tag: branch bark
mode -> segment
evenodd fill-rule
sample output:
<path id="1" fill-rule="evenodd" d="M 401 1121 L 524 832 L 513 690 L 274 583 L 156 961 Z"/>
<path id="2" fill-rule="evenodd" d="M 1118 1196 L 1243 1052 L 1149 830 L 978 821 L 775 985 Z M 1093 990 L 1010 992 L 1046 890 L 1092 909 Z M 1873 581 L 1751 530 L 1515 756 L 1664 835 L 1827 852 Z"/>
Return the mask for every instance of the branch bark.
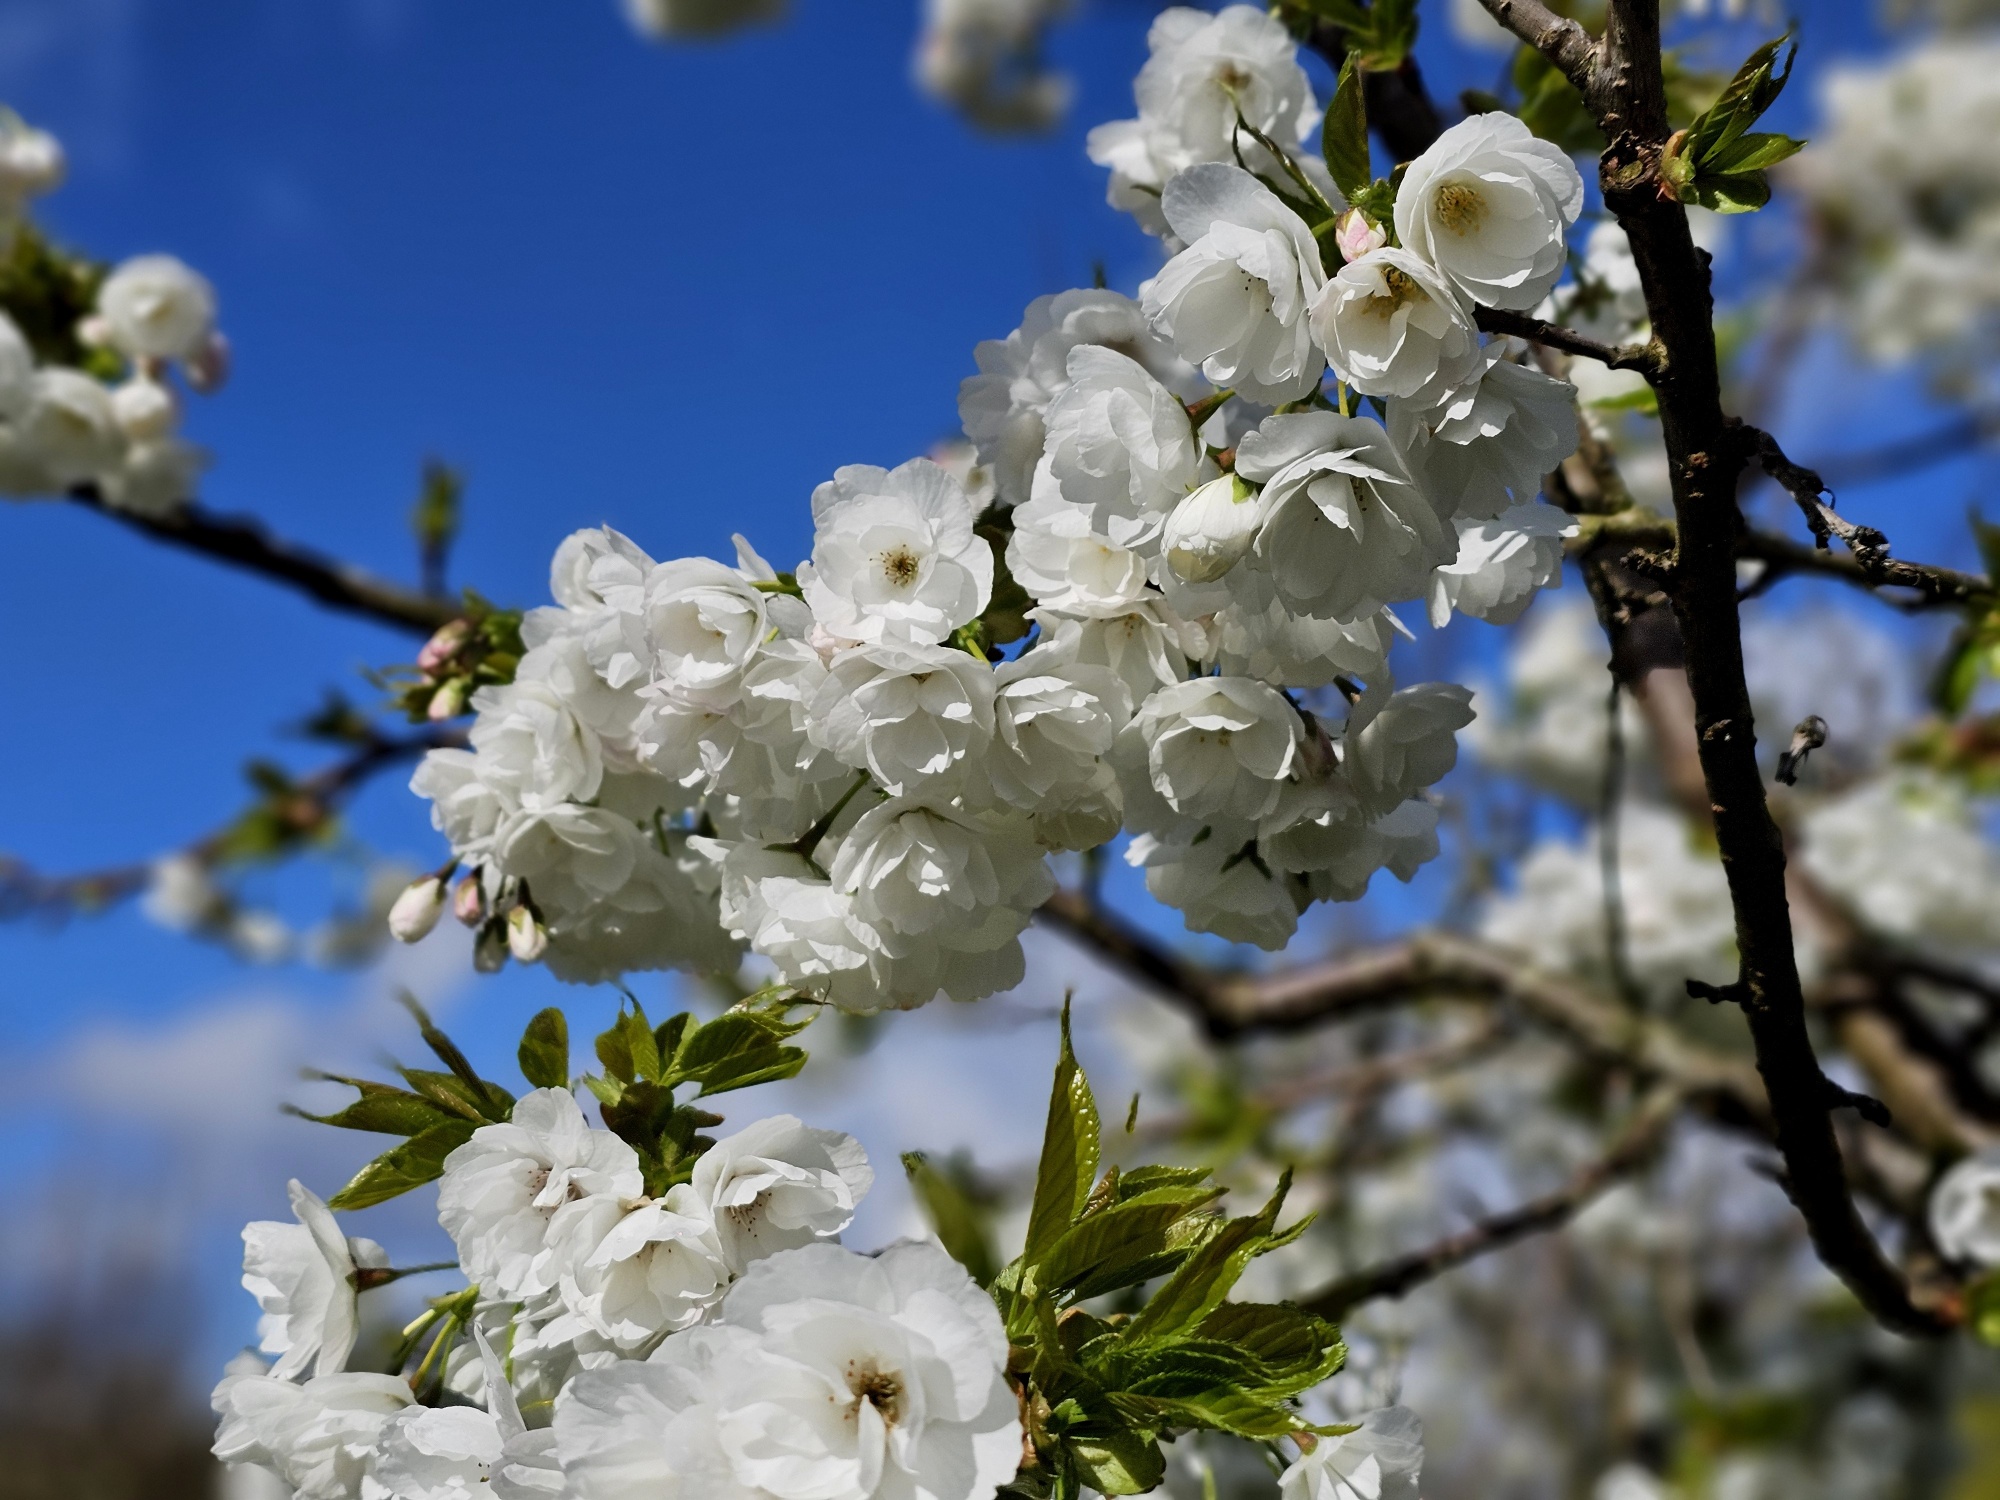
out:
<path id="1" fill-rule="evenodd" d="M 1650 345 L 1613 346 L 1587 337 L 1571 329 L 1527 314 L 1482 306 L 1475 309 L 1477 324 L 1484 332 L 1512 336 L 1569 354 L 1599 361 L 1612 369 L 1638 371 L 1650 380 L 1658 367 L 1657 351 Z"/>
<path id="2" fill-rule="evenodd" d="M 272 535 L 258 521 L 216 515 L 192 503 L 164 515 L 142 515 L 109 505 L 93 487 L 85 486 L 72 491 L 67 498 L 153 540 L 214 559 L 284 584 L 332 609 L 366 618 L 404 632 L 426 637 L 463 613 L 454 603 L 396 585 L 350 565 Z"/>
<path id="3" fill-rule="evenodd" d="M 1681 1102 L 1673 1089 L 1658 1089 L 1643 1100 L 1606 1155 L 1586 1166 L 1561 1187 L 1505 1212 L 1488 1217 L 1419 1251 L 1399 1256 L 1346 1276 L 1300 1301 L 1303 1309 L 1334 1321 L 1359 1304 L 1381 1298 L 1400 1298 L 1414 1288 L 1476 1258 L 1564 1224 L 1608 1188 L 1644 1164 L 1656 1151 Z"/>
<path id="4" fill-rule="evenodd" d="M 1658 160 L 1668 134 L 1657 0 L 1611 0 L 1603 42 L 1594 48 L 1532 0 L 1483 0 L 1497 19 L 1540 50 L 1576 83 L 1610 142 L 1599 163 L 1605 203 L 1627 232 L 1662 362 L 1653 377 L 1669 464 L 1678 534 L 1668 590 L 1686 651 L 1702 770 L 1735 915 L 1741 970 L 1737 987 L 1772 1111 L 1786 1190 L 1801 1213 L 1818 1254 L 1880 1322 L 1899 1331 L 1929 1335 L 1947 1331 L 1949 1319 L 1915 1301 L 1901 1273 L 1881 1252 L 1850 1196 L 1830 1113 L 1840 1096 L 1821 1069 L 1808 1034 L 1787 899 L 1783 840 L 1765 800 L 1744 669 L 1735 574 L 1736 546 L 1743 525 L 1736 498 L 1739 476 L 1755 448 L 1722 411 L 1708 260 L 1693 244 L 1684 210 L 1667 195 Z"/>

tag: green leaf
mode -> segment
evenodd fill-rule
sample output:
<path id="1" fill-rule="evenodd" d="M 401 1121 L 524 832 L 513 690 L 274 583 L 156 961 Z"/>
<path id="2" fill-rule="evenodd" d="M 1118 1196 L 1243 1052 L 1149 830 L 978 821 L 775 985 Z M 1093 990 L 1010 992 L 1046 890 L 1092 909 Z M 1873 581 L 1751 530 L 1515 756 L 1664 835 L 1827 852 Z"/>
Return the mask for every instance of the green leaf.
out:
<path id="1" fill-rule="evenodd" d="M 1804 148 L 1805 142 L 1781 134 L 1771 133 L 1749 133 L 1740 137 L 1731 145 L 1717 152 L 1711 160 L 1712 169 L 1720 173 L 1735 174 L 1765 169 L 1793 156 Z"/>
<path id="2" fill-rule="evenodd" d="M 628 997 L 629 1010 L 622 1008 L 616 1021 L 596 1039 L 595 1049 L 599 1059 L 609 1075 L 627 1084 L 640 1080 L 657 1081 L 661 1075 L 661 1060 L 652 1028 L 639 1001 Z"/>
<path id="3" fill-rule="evenodd" d="M 1973 1282 L 1966 1290 L 1967 1321 L 1976 1337 L 1989 1346 L 2000 1346 L 2000 1273 L 1987 1275 Z"/>
<path id="4" fill-rule="evenodd" d="M 528 1082 L 539 1088 L 566 1088 L 569 1082 L 569 1044 L 566 1018 L 562 1010 L 551 1007 L 538 1012 L 527 1025 L 517 1051 L 520 1070 Z"/>
<path id="5" fill-rule="evenodd" d="M 1110 1398 L 1116 1408 L 1131 1419 L 1163 1426 L 1213 1429 L 1248 1438 L 1271 1439 L 1296 1431 L 1303 1425 L 1300 1418 L 1286 1407 L 1262 1401 L 1248 1393 L 1224 1387 L 1182 1398 L 1163 1398 L 1117 1394 Z"/>
<path id="6" fill-rule="evenodd" d="M 662 1065 L 657 1076 L 670 1086 L 684 1082 L 699 1083 L 701 1097 L 796 1075 L 808 1058 L 805 1049 L 784 1045 L 784 1039 L 802 1030 L 810 1022 L 791 1022 L 770 1014 L 731 1011 L 684 1034 L 672 1058 Z"/>
<path id="7" fill-rule="evenodd" d="M 469 1139 L 477 1126 L 472 1120 L 451 1119 L 432 1126 L 374 1159 L 328 1201 L 329 1207 L 339 1210 L 353 1210 L 373 1206 L 437 1179 L 442 1174 L 445 1157 Z"/>
<path id="8" fill-rule="evenodd" d="M 1107 1496 L 1143 1494 L 1157 1488 L 1165 1478 L 1165 1459 L 1154 1439 L 1130 1432 L 1115 1432 L 1101 1436 L 1067 1438 L 1063 1444 L 1083 1484 Z"/>
<path id="9" fill-rule="evenodd" d="M 1221 1196 L 1221 1188 L 1167 1188 L 1115 1205 L 1082 1220 L 1063 1234 L 1033 1266 L 1034 1287 L 1043 1294 L 1056 1293 L 1087 1281 L 1096 1283 L 1093 1293 L 1131 1283 L 1116 1276 L 1134 1265 L 1166 1254 L 1170 1227 Z"/>
<path id="10" fill-rule="evenodd" d="M 1350 201 L 1373 180 L 1362 87 L 1356 60 L 1351 54 L 1342 66 L 1334 96 L 1327 109 L 1322 127 L 1322 150 L 1330 174 L 1341 191 Z"/>
<path id="11" fill-rule="evenodd" d="M 1072 1047 L 1069 1003 L 1066 999 L 1062 1015 L 1060 1053 L 1054 1078 L 1022 1262 L 1033 1266 L 1067 1230 L 1086 1201 L 1096 1177 L 1100 1148 L 1100 1121 L 1088 1082 L 1077 1062 Z"/>
<path id="12" fill-rule="evenodd" d="M 1264 1367 L 1257 1389 L 1265 1396 L 1288 1396 L 1309 1389 L 1334 1374 L 1344 1365 L 1346 1352 L 1337 1327 L 1293 1306 L 1224 1302 L 1199 1324 L 1199 1337 L 1225 1343 L 1256 1359 Z"/>
<path id="13" fill-rule="evenodd" d="M 417 1021 L 423 1041 L 464 1086 L 464 1096 L 485 1119 L 500 1122 L 510 1118 L 514 1101 L 512 1094 L 499 1086 L 483 1079 L 445 1033 L 434 1025 L 425 1009 L 409 991 L 403 989 L 397 997 Z M 410 1070 L 401 1070 L 407 1078 Z"/>
<path id="14" fill-rule="evenodd" d="M 988 1211 L 976 1200 L 967 1180 L 970 1171 L 958 1162 L 941 1169 L 931 1164 L 921 1152 L 907 1152 L 901 1157 L 911 1187 L 944 1248 L 982 1287 L 991 1285 L 1000 1267 L 988 1227 Z"/>
<path id="15" fill-rule="evenodd" d="M 458 1110 L 447 1112 L 429 1098 L 388 1085 L 364 1080 L 337 1079 L 357 1089 L 362 1097 L 335 1113 L 324 1115 L 295 1110 L 300 1117 L 320 1123 L 349 1129 L 407 1136 L 413 1135 L 458 1116 Z"/>
<path id="16" fill-rule="evenodd" d="M 1133 1341 L 1181 1333 L 1200 1323 L 1225 1298 L 1251 1259 L 1270 1247 L 1276 1217 L 1290 1188 L 1291 1174 L 1288 1168 L 1281 1178 L 1272 1197 L 1257 1214 L 1230 1221 L 1195 1252 L 1126 1327 L 1124 1336 Z"/>
<path id="17" fill-rule="evenodd" d="M 490 1118 L 485 1109 L 483 1100 L 461 1079 L 449 1073 L 411 1068 L 399 1068 L 398 1072 L 416 1093 L 445 1112 L 477 1123 L 487 1123 Z"/>
<path id="18" fill-rule="evenodd" d="M 1515 113 L 1535 135 L 1549 141 L 1572 155 L 1593 154 L 1604 149 L 1605 140 L 1582 97 L 1562 72 L 1535 48 L 1523 46 L 1516 52 L 1511 77 L 1521 101 Z"/>
<path id="19" fill-rule="evenodd" d="M 1659 163 L 1662 176 L 1678 202 L 1697 204 L 1723 213 L 1749 212 L 1765 206 L 1771 194 L 1764 170 L 1802 149 L 1804 143 L 1779 134 L 1751 132 L 1750 128 L 1782 92 L 1796 57 L 1796 44 L 1786 56 L 1780 72 L 1777 56 L 1790 34 L 1762 45 L 1747 59 L 1713 105 L 1669 141 Z"/>

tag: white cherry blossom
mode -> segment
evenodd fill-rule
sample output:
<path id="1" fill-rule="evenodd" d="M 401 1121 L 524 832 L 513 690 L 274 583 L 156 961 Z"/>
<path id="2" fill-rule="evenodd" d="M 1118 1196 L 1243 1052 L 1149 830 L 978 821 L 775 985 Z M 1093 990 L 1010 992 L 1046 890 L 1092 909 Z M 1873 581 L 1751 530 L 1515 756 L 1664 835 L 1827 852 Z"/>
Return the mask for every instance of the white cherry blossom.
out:
<path id="1" fill-rule="evenodd" d="M 143 255 L 124 262 L 106 279 L 98 291 L 97 310 L 107 341 L 120 352 L 135 358 L 187 360 L 199 354 L 215 328 L 216 298 L 208 281 L 172 255 Z"/>
<path id="2" fill-rule="evenodd" d="M 1427 683 L 1391 692 L 1386 679 L 1377 679 L 1350 710 L 1342 742 L 1342 765 L 1348 782 L 1366 811 L 1385 812 L 1439 780 L 1457 763 L 1456 731 L 1474 719 L 1471 690 L 1456 684 Z"/>
<path id="3" fill-rule="evenodd" d="M 1579 435 L 1575 388 L 1527 367 L 1509 362 L 1489 347 L 1482 377 L 1452 392 L 1441 405 L 1426 409 L 1420 402 L 1392 399 L 1387 404 L 1387 431 L 1410 471 L 1445 516 L 1485 520 L 1538 496 L 1543 479 L 1576 449 Z"/>
<path id="4" fill-rule="evenodd" d="M 724 1265 L 738 1275 L 766 1256 L 835 1237 L 849 1224 L 860 1201 L 873 1183 L 874 1173 L 859 1142 L 842 1132 L 810 1128 L 789 1114 L 762 1119 L 719 1141 L 697 1160 L 688 1190 L 688 1210 L 711 1222 Z"/>
<path id="5" fill-rule="evenodd" d="M 345 1236 L 324 1202 L 293 1179 L 287 1189 L 297 1223 L 257 1221 L 244 1226 L 244 1286 L 259 1303 L 259 1349 L 278 1358 L 270 1373 L 278 1379 L 290 1379 L 309 1371 L 322 1375 L 342 1372 L 358 1333 L 356 1269 L 388 1267 L 387 1253 L 372 1239 Z"/>
<path id="6" fill-rule="evenodd" d="M 1267 685 L 1248 678 L 1199 677 L 1163 688 L 1141 705 L 1130 724 L 1119 734 L 1115 759 L 1126 793 L 1128 810 L 1139 817 L 1150 792 L 1179 818 L 1256 820 L 1275 807 L 1284 780 L 1293 770 L 1302 730 L 1298 714 L 1282 696 Z"/>
<path id="7" fill-rule="evenodd" d="M 1517 620 L 1541 589 L 1560 585 L 1565 539 L 1578 533 L 1577 522 L 1559 508 L 1536 501 L 1511 507 L 1490 520 L 1457 520 L 1458 557 L 1433 573 L 1429 607 L 1430 622 L 1441 629 L 1454 610 L 1501 626 Z"/>
<path id="8" fill-rule="evenodd" d="M 798 568 L 798 581 L 819 625 L 836 638 L 869 642 L 892 640 L 934 644 L 976 617 L 986 606 L 994 580 L 993 552 L 986 540 L 974 533 L 971 507 L 962 485 L 928 459 L 914 459 L 891 471 L 868 465 L 845 466 L 813 492 L 815 539 L 812 560 Z"/>
<path id="9" fill-rule="evenodd" d="M 895 795 L 961 779 L 979 764 L 993 735 L 993 672 L 984 661 L 956 648 L 889 643 L 847 651 L 836 657 L 807 710 L 807 733 L 846 764 L 869 770 L 884 789 Z"/>
<path id="10" fill-rule="evenodd" d="M 2000 1149 L 1990 1148 L 1959 1160 L 1939 1178 L 1931 1192 L 1927 1215 L 1932 1237 L 1946 1259 L 1985 1268 L 2000 1264 Z"/>
<path id="11" fill-rule="evenodd" d="M 301 1384 L 235 1368 L 217 1386 L 210 1400 L 220 1420 L 213 1451 L 224 1464 L 253 1464 L 273 1471 L 301 1500 L 370 1500 L 363 1492 L 387 1425 L 415 1401 L 408 1383 L 399 1376 L 360 1372 L 319 1375 Z"/>
<path id="12" fill-rule="evenodd" d="M 1483 357 L 1476 327 L 1454 288 L 1430 264 L 1405 248 L 1383 247 L 1343 266 L 1321 289 L 1312 307 L 1311 329 L 1329 360 L 1351 388 L 1366 395 L 1408 398 L 1423 406 L 1434 405 L 1481 372 Z"/>
<path id="13" fill-rule="evenodd" d="M 458 1406 L 441 1408 L 411 1407 L 393 1416 L 384 1431 L 377 1458 L 362 1484 L 362 1500 L 478 1500 L 489 1492 L 493 1472 L 502 1459 L 503 1438 L 495 1415 L 472 1407 Z"/>
<path id="14" fill-rule="evenodd" d="M 1179 500 L 1210 474 L 1189 419 L 1179 400 L 1136 361 L 1109 349 L 1083 345 L 1069 354 L 1070 386 L 1049 405 L 1044 469 L 1062 501 L 1088 512 L 1091 532 L 1148 558 L 1156 554 L 1160 527 Z M 1034 502 L 1039 508 L 1050 504 L 1039 471 L 1034 482 Z"/>
<path id="15" fill-rule="evenodd" d="M 1279 1482 L 1281 1500 L 1418 1500 L 1423 1450 L 1423 1426 L 1416 1414 L 1405 1407 L 1387 1407 L 1363 1413 L 1355 1429 L 1343 1434 L 1319 1437 L 1312 1448 L 1284 1471 Z"/>

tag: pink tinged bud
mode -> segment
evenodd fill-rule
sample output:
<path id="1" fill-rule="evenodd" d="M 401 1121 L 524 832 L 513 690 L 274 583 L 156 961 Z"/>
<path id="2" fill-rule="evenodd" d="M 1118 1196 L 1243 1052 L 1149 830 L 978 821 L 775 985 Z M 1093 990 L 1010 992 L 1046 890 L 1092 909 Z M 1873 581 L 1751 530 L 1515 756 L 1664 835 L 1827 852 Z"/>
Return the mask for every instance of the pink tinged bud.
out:
<path id="1" fill-rule="evenodd" d="M 220 389 L 228 379 L 232 363 L 231 347 L 226 337 L 218 331 L 211 331 L 198 351 L 183 362 L 184 375 L 190 387 L 201 394 L 210 394 Z"/>
<path id="2" fill-rule="evenodd" d="M 512 955 L 522 963 L 533 963 L 540 959 L 547 949 L 547 933 L 527 905 L 518 905 L 509 912 L 506 921 L 507 946 Z"/>
<path id="3" fill-rule="evenodd" d="M 498 972 L 505 967 L 509 954 L 508 928 L 506 923 L 497 918 L 482 926 L 475 942 L 473 961 L 476 972 L 488 974 Z"/>
<path id="4" fill-rule="evenodd" d="M 93 348 L 104 348 L 110 344 L 110 328 L 107 320 L 99 314 L 91 314 L 80 320 L 76 327 L 76 335 L 80 343 Z"/>
<path id="5" fill-rule="evenodd" d="M 463 711 L 467 694 L 468 680 L 463 678 L 454 678 L 441 686 L 431 697 L 426 712 L 428 719 L 433 722 L 440 722 L 454 717 Z"/>
<path id="6" fill-rule="evenodd" d="M 1387 233 L 1359 209 L 1349 208 L 1339 219 L 1336 226 L 1335 241 L 1346 261 L 1354 261 L 1382 247 L 1387 241 Z"/>
<path id="7" fill-rule="evenodd" d="M 459 922 L 468 927 L 478 926 L 484 919 L 486 908 L 485 895 L 479 874 L 475 872 L 467 875 L 459 881 L 454 891 L 452 903 L 453 914 Z"/>
<path id="8" fill-rule="evenodd" d="M 416 664 L 419 670 L 427 675 L 435 675 L 462 649 L 469 639 L 471 627 L 468 621 L 460 619 L 449 622 L 434 633 L 419 653 Z"/>
<path id="9" fill-rule="evenodd" d="M 446 903 L 445 883 L 435 875 L 413 882 L 397 897 L 388 915 L 388 927 L 395 938 L 406 943 L 414 943 L 428 935 L 437 924 Z"/>

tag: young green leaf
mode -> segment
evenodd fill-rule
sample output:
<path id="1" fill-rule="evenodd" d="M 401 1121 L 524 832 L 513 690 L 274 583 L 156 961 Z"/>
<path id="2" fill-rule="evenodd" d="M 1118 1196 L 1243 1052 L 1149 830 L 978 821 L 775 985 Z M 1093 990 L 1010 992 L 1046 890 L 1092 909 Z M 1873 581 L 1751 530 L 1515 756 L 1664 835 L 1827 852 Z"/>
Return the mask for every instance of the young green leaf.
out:
<path id="1" fill-rule="evenodd" d="M 569 1084 L 569 1044 L 566 1017 L 560 1009 L 552 1007 L 538 1012 L 530 1021 L 522 1037 L 517 1053 L 520 1070 L 529 1083 L 539 1088 L 564 1088 Z"/>
<path id="2" fill-rule="evenodd" d="M 435 1026 L 425 1009 L 408 990 L 401 990 L 397 996 L 418 1023 L 421 1037 L 429 1048 L 464 1085 L 464 1095 L 485 1119 L 498 1122 L 510 1119 L 514 1098 L 506 1090 L 481 1078 L 463 1054 L 442 1030 Z"/>
<path id="3" fill-rule="evenodd" d="M 1669 140 L 1660 160 L 1661 175 L 1675 199 L 1726 213 L 1753 211 L 1767 203 L 1771 192 L 1764 170 L 1802 149 L 1803 143 L 1779 134 L 1751 132 L 1750 128 L 1778 97 L 1790 75 L 1796 52 L 1795 43 L 1779 71 L 1778 54 L 1790 35 L 1765 43 L 1748 58 L 1717 100 L 1686 129 Z"/>
<path id="4" fill-rule="evenodd" d="M 987 1222 L 989 1215 L 967 1187 L 965 1169 L 940 1168 L 930 1163 L 921 1152 L 907 1152 L 901 1157 L 911 1187 L 944 1248 L 982 1287 L 991 1285 L 1000 1267 Z"/>
<path id="5" fill-rule="evenodd" d="M 1134 1432 L 1115 1430 L 1102 1435 L 1066 1438 L 1064 1446 L 1082 1483 L 1106 1496 L 1141 1495 L 1158 1488 L 1165 1478 L 1165 1459 L 1154 1437 Z"/>
<path id="6" fill-rule="evenodd" d="M 1329 172 L 1338 188 L 1350 201 L 1373 180 L 1364 100 L 1357 62 L 1351 54 L 1342 65 L 1333 99 L 1327 108 L 1322 129 L 1322 150 Z"/>
<path id="7" fill-rule="evenodd" d="M 1251 1259 L 1271 1248 L 1276 1217 L 1290 1188 L 1291 1174 L 1288 1169 L 1281 1177 L 1274 1194 L 1257 1214 L 1230 1221 L 1194 1253 L 1126 1327 L 1125 1336 L 1131 1340 L 1180 1334 L 1201 1322 L 1227 1295 Z M 1285 1237 L 1296 1237 L 1297 1226 Z"/>
<path id="8" fill-rule="evenodd" d="M 353 1210 L 373 1206 L 441 1177 L 446 1156 L 469 1139 L 478 1126 L 469 1119 L 449 1119 L 425 1130 L 367 1163 L 341 1190 L 328 1200 L 329 1207 L 340 1210 Z"/>
<path id="9" fill-rule="evenodd" d="M 301 1117 L 315 1122 L 349 1129 L 406 1136 L 414 1135 L 457 1116 L 458 1110 L 447 1111 L 426 1097 L 387 1085 L 364 1080 L 338 1079 L 357 1089 L 362 1097 L 335 1113 L 320 1115 L 297 1109 L 290 1110 Z"/>
<path id="10" fill-rule="evenodd" d="M 796 1075 L 808 1058 L 802 1048 L 784 1045 L 784 1039 L 802 1030 L 809 1022 L 790 1022 L 769 1014 L 726 1012 L 714 1020 L 684 1032 L 673 1054 L 662 1064 L 657 1076 L 669 1086 L 684 1082 L 699 1083 L 702 1097 Z"/>
<path id="11" fill-rule="evenodd" d="M 1100 1150 L 1100 1122 L 1089 1084 L 1074 1055 L 1071 1038 L 1070 1007 L 1066 999 L 1062 1015 L 1060 1053 L 1054 1079 L 1023 1256 L 1024 1263 L 1033 1266 L 1068 1229 L 1087 1200 L 1095 1182 Z"/>

